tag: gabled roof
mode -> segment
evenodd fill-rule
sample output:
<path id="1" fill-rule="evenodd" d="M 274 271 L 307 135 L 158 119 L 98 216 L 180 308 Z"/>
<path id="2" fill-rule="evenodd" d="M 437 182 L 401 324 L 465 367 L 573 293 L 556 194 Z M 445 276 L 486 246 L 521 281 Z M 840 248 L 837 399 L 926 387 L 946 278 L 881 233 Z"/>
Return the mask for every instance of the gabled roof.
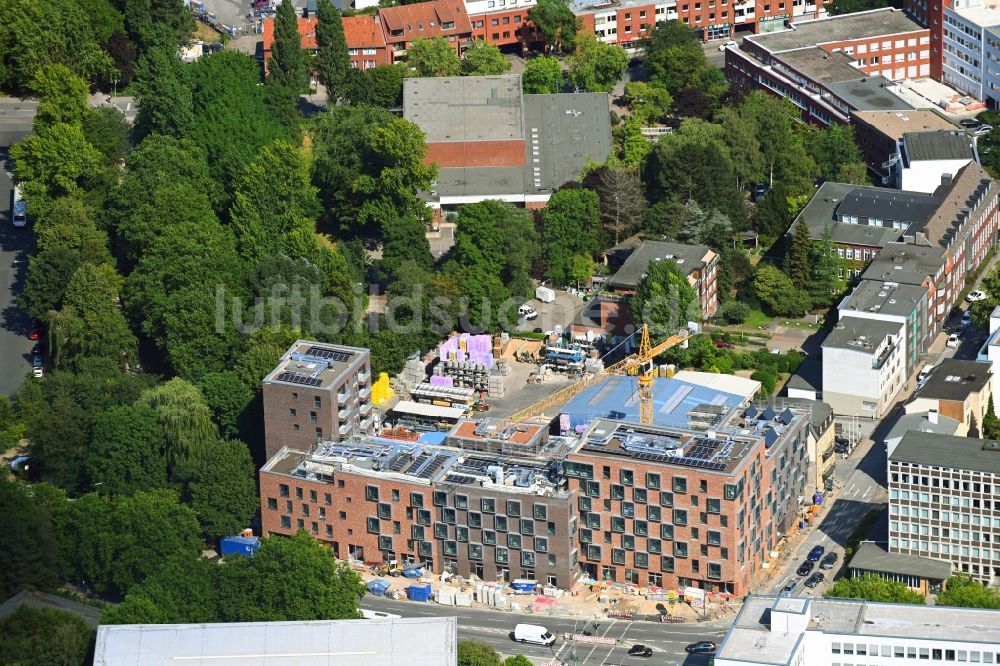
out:
<path id="1" fill-rule="evenodd" d="M 975 152 L 972 137 L 963 131 L 955 130 L 940 131 L 907 132 L 902 135 L 902 140 L 905 147 L 906 155 L 910 161 L 937 160 L 972 160 L 975 156 Z"/>
<path id="2" fill-rule="evenodd" d="M 978 164 L 973 161 L 960 169 L 949 185 L 941 185 L 933 195 L 941 202 L 923 226 L 923 231 L 929 240 L 945 248 L 949 247 L 959 229 L 966 220 L 976 216 L 970 214 L 997 195 L 985 196 L 994 190 L 992 177 Z"/>
<path id="3" fill-rule="evenodd" d="M 316 40 L 316 27 L 318 22 L 316 17 L 308 18 L 300 18 L 298 20 L 298 29 L 301 41 L 301 48 L 309 50 L 316 50 L 318 47 Z M 263 49 L 266 52 L 271 50 L 274 38 L 274 19 L 267 18 L 263 22 L 263 31 L 262 35 Z"/>
<path id="4" fill-rule="evenodd" d="M 392 7 L 380 8 L 379 13 L 384 23 L 387 43 L 470 33 L 472 29 L 471 23 L 462 0 L 432 0 L 434 1 Z M 454 23 L 454 27 L 442 29 L 442 23 Z M 402 35 L 392 36 L 393 31 L 402 31 Z"/>
<path id="5" fill-rule="evenodd" d="M 869 542 L 862 542 L 849 564 L 849 568 L 873 572 L 909 575 L 920 578 L 940 581 L 947 580 L 951 574 L 951 566 L 950 562 L 901 553 L 888 553 L 876 544 Z"/>
<path id="6" fill-rule="evenodd" d="M 343 18 L 343 25 L 346 43 L 349 48 L 372 48 L 385 47 L 386 43 L 379 16 L 357 15 Z"/>

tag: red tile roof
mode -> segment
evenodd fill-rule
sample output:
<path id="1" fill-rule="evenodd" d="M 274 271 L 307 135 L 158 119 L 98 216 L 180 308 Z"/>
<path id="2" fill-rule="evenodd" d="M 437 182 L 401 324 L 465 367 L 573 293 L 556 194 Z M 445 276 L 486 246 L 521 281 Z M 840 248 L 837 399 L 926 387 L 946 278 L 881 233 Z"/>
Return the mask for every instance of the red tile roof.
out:
<path id="1" fill-rule="evenodd" d="M 307 19 L 299 17 L 298 20 L 298 30 L 300 35 L 302 48 L 309 50 L 315 50 L 318 48 L 316 40 L 316 26 L 317 20 L 315 17 Z M 267 18 L 263 22 L 263 50 L 266 52 L 271 50 L 274 38 L 274 19 Z"/>
<path id="2" fill-rule="evenodd" d="M 377 16 L 361 15 L 343 18 L 343 25 L 345 37 L 348 48 L 361 48 L 386 47 L 386 42 L 380 20 Z"/>
<path id="3" fill-rule="evenodd" d="M 433 0 L 429 2 L 383 8 L 378 11 L 385 25 L 387 42 L 409 41 L 422 38 L 430 38 L 470 33 L 473 28 L 466 12 L 463 0 Z M 402 36 L 392 36 L 391 31 L 403 31 Z M 441 23 L 453 23 L 454 27 L 442 28 Z"/>

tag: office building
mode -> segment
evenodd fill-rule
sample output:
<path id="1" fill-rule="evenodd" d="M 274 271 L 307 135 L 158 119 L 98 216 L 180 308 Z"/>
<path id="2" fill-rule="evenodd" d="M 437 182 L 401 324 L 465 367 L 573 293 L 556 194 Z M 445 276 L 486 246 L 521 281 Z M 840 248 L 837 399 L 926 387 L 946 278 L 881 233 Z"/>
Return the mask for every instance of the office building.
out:
<path id="1" fill-rule="evenodd" d="M 915 414 L 932 412 L 944 417 L 949 417 L 961 423 L 965 431 L 977 436 L 981 434 L 983 419 L 992 398 L 992 379 L 991 364 L 950 358 L 941 361 L 931 372 L 922 385 L 913 394 L 905 408 L 906 414 Z"/>
<path id="2" fill-rule="evenodd" d="M 849 664 L 875 664 L 891 666 L 925 662 L 930 663 L 959 662 L 989 664 L 1000 663 L 1000 611 L 866 602 L 857 600 L 790 597 L 753 596 L 746 601 L 714 657 L 714 666 L 845 666 Z"/>
<path id="3" fill-rule="evenodd" d="M 939 112 L 929 109 L 904 111 L 856 111 L 851 116 L 851 123 L 855 129 L 855 139 L 862 151 L 866 163 L 871 171 L 879 177 L 882 185 L 893 186 L 892 169 L 899 153 L 899 143 L 904 134 L 913 132 L 946 131 L 956 129 L 956 125 Z"/>
<path id="4" fill-rule="evenodd" d="M 321 441 L 337 441 L 350 435 L 371 432 L 374 426 L 371 398 L 372 387 L 369 350 L 298 339 L 282 357 L 275 369 L 264 378 L 262 392 L 264 415 L 265 452 L 269 458 L 284 446 L 307 451 Z"/>
<path id="5" fill-rule="evenodd" d="M 1000 100 L 1000 28 L 1000 8 L 989 0 L 955 0 L 951 2 L 945 2 L 941 8 L 941 81 L 964 94 L 983 102 L 988 102 L 995 108 Z"/>
<path id="6" fill-rule="evenodd" d="M 877 419 L 882 418 L 893 404 L 893 399 L 906 380 L 905 345 L 903 323 L 852 316 L 842 316 L 824 341 L 822 347 L 823 375 L 823 400 L 839 415 L 861 416 Z"/>
<path id="7" fill-rule="evenodd" d="M 951 562 L 953 572 L 966 574 L 985 584 L 994 585 L 1000 573 L 1000 443 L 995 441 L 911 431 L 904 435 L 888 459 L 889 519 L 889 551 Z"/>
<path id="8" fill-rule="evenodd" d="M 706 319 L 714 315 L 718 308 L 718 269 L 719 255 L 706 246 L 656 241 L 643 241 L 628 257 L 620 268 L 606 283 L 606 293 L 629 297 L 635 294 L 638 284 L 646 273 L 650 263 L 658 261 L 669 261 L 676 264 L 698 296 L 701 315 Z"/>

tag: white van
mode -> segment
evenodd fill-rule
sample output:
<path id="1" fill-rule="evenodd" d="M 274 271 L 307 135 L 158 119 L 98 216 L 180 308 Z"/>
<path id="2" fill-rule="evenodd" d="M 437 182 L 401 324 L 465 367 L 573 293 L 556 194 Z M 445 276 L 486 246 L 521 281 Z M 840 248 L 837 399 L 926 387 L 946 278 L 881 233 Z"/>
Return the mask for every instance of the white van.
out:
<path id="1" fill-rule="evenodd" d="M 934 365 L 926 364 L 921 370 L 918 375 L 917 379 L 918 383 L 924 382 L 929 376 L 933 369 Z"/>
<path id="2" fill-rule="evenodd" d="M 519 624 L 515 626 L 514 635 L 514 640 L 523 643 L 532 643 L 547 646 L 552 645 L 556 639 L 545 627 L 539 625 L 525 624 Z"/>
<path id="3" fill-rule="evenodd" d="M 27 202 L 23 197 L 19 186 L 15 186 L 13 190 L 12 223 L 15 228 L 24 228 L 27 224 Z"/>

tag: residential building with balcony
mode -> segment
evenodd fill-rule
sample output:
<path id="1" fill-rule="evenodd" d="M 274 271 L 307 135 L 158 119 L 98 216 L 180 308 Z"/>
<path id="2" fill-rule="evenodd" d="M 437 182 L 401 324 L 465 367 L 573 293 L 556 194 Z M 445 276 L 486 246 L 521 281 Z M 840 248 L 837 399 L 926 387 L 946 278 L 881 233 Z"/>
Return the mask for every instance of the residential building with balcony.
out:
<path id="1" fill-rule="evenodd" d="M 822 344 L 823 378 L 823 400 L 839 415 L 862 416 L 877 419 L 882 418 L 892 406 L 894 397 L 905 383 L 905 333 L 902 322 L 857 317 L 852 315 L 842 316 Z"/>
<path id="2" fill-rule="evenodd" d="M 381 19 L 378 14 L 374 15 L 359 14 L 342 18 L 345 40 L 347 44 L 351 67 L 360 70 L 365 70 L 380 65 L 392 64 L 392 61 L 382 28 Z"/>
<path id="3" fill-rule="evenodd" d="M 432 0 L 427 2 L 379 8 L 378 12 L 389 53 L 393 62 L 405 60 L 407 51 L 415 39 L 443 38 L 461 55 L 472 37 L 472 25 L 463 0 Z"/>
<path id="4" fill-rule="evenodd" d="M 714 666 L 845 666 L 849 664 L 878 664 L 882 666 L 900 666 L 927 661 L 934 664 L 949 662 L 992 664 L 1000 663 L 1000 611 L 867 602 L 859 600 L 797 597 L 753 596 L 747 599 L 714 656 Z"/>
<path id="5" fill-rule="evenodd" d="M 911 106 L 892 92 L 892 81 L 924 75 L 929 71 L 929 32 L 902 12 L 888 8 L 793 23 L 793 28 L 748 36 L 738 49 L 726 49 L 726 76 L 739 90 L 759 89 L 788 99 L 799 108 L 806 122 L 824 125 L 849 123 L 851 114 L 858 111 L 909 111 Z"/>
<path id="6" fill-rule="evenodd" d="M 635 294 L 638 284 L 645 275 L 651 262 L 668 261 L 675 263 L 697 294 L 702 317 L 708 319 L 718 310 L 718 271 L 719 255 L 706 246 L 656 241 L 644 241 L 635 248 L 615 274 L 607 280 L 605 292 L 620 296 L 629 297 Z"/>
<path id="7" fill-rule="evenodd" d="M 536 4 L 536 0 L 468 0 L 465 4 L 472 27 L 472 38 L 493 44 L 506 51 L 514 51 L 524 55 L 530 50 L 544 50 L 544 37 L 533 23 L 528 20 L 528 11 Z"/>
<path id="8" fill-rule="evenodd" d="M 464 577 L 474 575 L 483 580 L 533 579 L 568 589 L 577 579 L 577 520 L 574 514 L 575 490 L 567 488 L 556 461 L 565 453 L 565 446 L 554 441 L 549 459 L 510 457 L 499 447 L 490 452 L 366 437 L 335 443 L 326 441 L 304 452 L 282 447 L 259 472 L 263 534 L 290 535 L 303 528 L 330 545 L 336 557 L 366 562 L 426 562 L 437 572 L 447 570 Z"/>
<path id="9" fill-rule="evenodd" d="M 372 383 L 369 350 L 298 339 L 283 355 L 277 366 L 263 380 L 262 394 L 264 414 L 265 451 L 268 458 L 284 447 L 308 451 L 321 441 L 336 441 L 373 430 L 374 422 L 371 398 Z"/>
<path id="10" fill-rule="evenodd" d="M 889 552 L 915 555 L 950 562 L 953 572 L 966 574 L 987 585 L 995 585 L 1000 574 L 1000 443 L 995 441 L 911 431 L 906 433 L 888 459 L 889 521 Z M 1000 627 L 1000 622 L 994 621 L 994 626 Z"/>
<path id="11" fill-rule="evenodd" d="M 855 139 L 862 151 L 866 163 L 871 171 L 879 177 L 882 185 L 893 185 L 892 169 L 899 156 L 899 143 L 905 133 L 916 132 L 945 131 L 956 129 L 956 125 L 937 111 L 927 110 L 893 111 L 855 111 L 851 116 L 851 123 L 855 129 Z"/>
<path id="12" fill-rule="evenodd" d="M 927 292 L 927 318 L 924 327 L 926 340 L 933 340 L 941 331 L 960 292 L 949 288 L 946 276 L 947 262 L 944 257 L 944 249 L 929 242 L 923 234 L 905 235 L 898 241 L 890 242 L 873 258 L 861 275 L 861 280 L 879 283 L 894 282 L 903 285 L 919 286 Z"/>
<path id="13" fill-rule="evenodd" d="M 695 587 L 711 592 L 741 596 L 748 591 L 751 578 L 770 558 L 770 553 L 798 518 L 798 498 L 807 486 L 809 411 L 794 407 L 782 409 L 749 407 L 717 414 L 717 426 L 706 430 L 643 425 L 638 422 L 598 419 L 584 432 L 580 446 L 564 460 L 564 471 L 575 497 L 581 571 L 592 578 L 676 589 Z"/>
<path id="14" fill-rule="evenodd" d="M 904 409 L 907 414 L 913 414 L 933 412 L 941 416 L 952 418 L 961 423 L 965 431 L 974 436 L 981 436 L 983 418 L 993 397 L 991 364 L 950 358 L 942 360 L 932 371 L 923 384 L 914 393 Z"/>

